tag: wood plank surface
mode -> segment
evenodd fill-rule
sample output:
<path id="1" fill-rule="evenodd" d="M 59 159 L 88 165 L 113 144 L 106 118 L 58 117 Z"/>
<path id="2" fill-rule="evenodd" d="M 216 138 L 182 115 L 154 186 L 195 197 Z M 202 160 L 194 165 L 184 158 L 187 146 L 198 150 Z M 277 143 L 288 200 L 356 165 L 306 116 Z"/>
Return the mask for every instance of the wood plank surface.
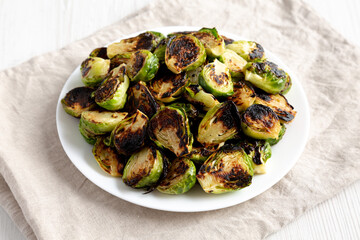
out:
<path id="1" fill-rule="evenodd" d="M 152 0 L 109 0 L 105 1 L 85 0 L 79 0 L 75 1 L 67 0 L 48 1 L 44 0 L 25 1 L 21 0 L 0 0 L 0 70 L 11 67 L 43 53 L 59 49 L 74 41 L 84 38 L 99 29 L 117 21 L 137 11 L 148 4 Z M 360 180 L 342 191 L 333 198 L 320 204 L 277 232 L 269 236 L 268 239 L 360 239 Z M 308 3 L 338 31 L 353 43 L 360 46 L 360 1 L 356 0 L 303 0 Z M 0 240 L 21 240 L 25 239 L 4 210 L 0 207 Z"/>

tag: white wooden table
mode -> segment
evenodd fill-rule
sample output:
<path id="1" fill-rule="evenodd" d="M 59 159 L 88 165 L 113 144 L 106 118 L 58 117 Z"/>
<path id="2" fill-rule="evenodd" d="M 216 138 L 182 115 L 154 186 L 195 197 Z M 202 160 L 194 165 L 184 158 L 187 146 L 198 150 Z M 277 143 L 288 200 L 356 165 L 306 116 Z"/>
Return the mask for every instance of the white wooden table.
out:
<path id="1" fill-rule="evenodd" d="M 110 0 L 106 1 L 84 0 L 73 1 L 69 0 L 58 0 L 54 1 L 40 0 L 29 1 L 13 0 L 0 0 L 0 70 L 14 66 L 34 56 L 61 48 L 74 41 L 84 38 L 97 30 L 121 19 L 147 5 L 152 0 Z M 347 188 L 331 199 L 320 204 L 268 238 L 272 240 L 279 239 L 360 239 L 360 180 Z M 360 45 L 360 0 L 305 0 L 338 31 L 355 44 Z M 21 240 L 25 239 L 4 210 L 0 206 L 0 240 Z"/>

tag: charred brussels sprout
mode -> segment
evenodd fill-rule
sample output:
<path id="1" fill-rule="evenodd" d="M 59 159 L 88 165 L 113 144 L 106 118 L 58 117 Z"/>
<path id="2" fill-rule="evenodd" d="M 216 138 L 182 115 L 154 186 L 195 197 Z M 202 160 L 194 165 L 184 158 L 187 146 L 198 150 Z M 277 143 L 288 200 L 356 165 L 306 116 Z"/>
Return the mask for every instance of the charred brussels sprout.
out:
<path id="1" fill-rule="evenodd" d="M 140 81 L 140 80 L 145 82 L 150 80 L 153 79 L 159 68 L 159 62 L 156 56 L 151 53 L 150 51 L 146 50 L 140 50 L 131 54 L 130 60 L 129 61 L 127 65 L 128 66 L 127 73 L 131 80 L 132 81 L 136 82 Z"/>
<path id="2" fill-rule="evenodd" d="M 255 103 L 265 105 L 271 108 L 277 115 L 281 123 L 288 123 L 292 121 L 295 117 L 296 116 L 296 112 L 293 108 L 288 102 L 286 98 L 281 94 L 268 94 L 264 92 L 257 92 L 256 94 L 256 98 Z"/>
<path id="3" fill-rule="evenodd" d="M 279 92 L 284 95 L 288 93 L 290 90 L 292 86 L 292 80 L 290 76 L 289 77 L 288 73 L 286 73 L 286 81 L 284 89 Z"/>
<path id="4" fill-rule="evenodd" d="M 184 95 L 185 99 L 191 103 L 200 107 L 204 110 L 207 111 L 216 105 L 220 102 L 211 94 L 204 91 L 201 86 L 197 85 L 191 85 L 185 88 L 185 90 Z"/>
<path id="5" fill-rule="evenodd" d="M 196 181 L 196 169 L 194 163 L 190 160 L 186 158 L 176 158 L 172 163 L 168 172 L 166 176 L 160 183 L 157 188 L 157 190 L 163 193 L 168 194 L 181 194 L 185 193 L 191 189 L 195 185 Z"/>
<path id="6" fill-rule="evenodd" d="M 207 193 L 212 193 L 217 194 L 234 191 L 248 186 L 251 184 L 254 173 L 248 156 L 242 148 L 226 149 L 223 148 L 217 152 L 213 153 L 204 163 L 200 168 L 197 175 L 197 178 L 204 191 Z"/>
<path id="7" fill-rule="evenodd" d="M 104 80 L 98 89 L 94 92 L 95 102 L 100 106 L 108 110 L 118 110 L 123 108 L 126 102 L 127 96 L 126 92 L 129 86 L 129 79 L 125 73 L 126 71 L 126 65 L 122 65 L 112 70 L 113 73 L 110 73 L 108 77 Z"/>
<path id="8" fill-rule="evenodd" d="M 159 61 L 161 64 L 165 63 L 165 53 L 168 40 L 168 38 L 163 38 L 165 39 L 162 39 L 156 47 L 153 53 L 159 60 Z"/>
<path id="9" fill-rule="evenodd" d="M 223 54 L 219 57 L 219 60 L 227 66 L 229 70 L 232 77 L 244 77 L 245 67 L 247 65 L 247 61 L 244 59 L 239 55 L 233 51 L 229 49 L 226 49 Z"/>
<path id="10" fill-rule="evenodd" d="M 107 48 L 105 47 L 99 47 L 101 48 L 97 48 L 92 51 L 89 55 L 91 57 L 97 57 L 105 59 L 108 59 L 107 52 Z"/>
<path id="11" fill-rule="evenodd" d="M 114 148 L 105 145 L 104 143 L 104 139 L 103 137 L 99 137 L 96 142 L 93 148 L 93 154 L 100 167 L 106 172 L 112 176 L 117 177 L 122 177 L 123 172 L 127 158 L 124 156 L 118 154 Z"/>
<path id="12" fill-rule="evenodd" d="M 224 38 L 225 45 L 228 45 L 234 42 L 234 40 L 223 35 L 222 36 L 223 40 Z"/>
<path id="13" fill-rule="evenodd" d="M 179 74 L 175 74 L 167 69 L 162 67 L 159 72 L 153 80 L 149 84 L 149 89 L 157 100 L 164 102 L 171 102 L 177 100 L 187 84 L 188 80 L 185 72 Z"/>
<path id="14" fill-rule="evenodd" d="M 185 112 L 188 117 L 194 119 L 198 117 L 199 116 L 199 112 L 198 111 L 192 104 L 188 103 L 176 102 L 177 103 L 173 103 L 170 105 L 168 106 L 175 108 L 181 109 Z"/>
<path id="15" fill-rule="evenodd" d="M 65 110 L 65 112 L 75 117 L 80 117 L 81 113 L 84 111 L 90 110 L 96 106 L 96 104 L 94 100 L 91 96 L 94 89 L 87 87 L 78 87 L 69 91 L 61 101 L 63 109 Z"/>
<path id="16" fill-rule="evenodd" d="M 111 133 L 110 138 L 110 145 L 114 145 L 118 153 L 125 155 L 130 155 L 141 148 L 144 145 L 148 123 L 148 118 L 145 114 L 138 110 L 133 115 L 128 116 L 120 122 L 118 124 Z"/>
<path id="17" fill-rule="evenodd" d="M 112 69 L 116 68 L 121 65 L 123 64 L 127 64 L 130 61 L 131 53 L 127 53 L 129 54 L 120 54 L 116 55 L 110 59 L 110 69 Z"/>
<path id="18" fill-rule="evenodd" d="M 264 50 L 262 46 L 259 44 L 255 42 L 251 41 L 239 40 L 240 41 L 235 41 L 230 44 L 226 45 L 226 48 L 234 51 L 247 61 L 254 61 L 261 60 L 265 58 Z"/>
<path id="19" fill-rule="evenodd" d="M 220 36 L 215 28 L 209 29 L 211 28 L 203 28 L 198 31 L 199 32 L 194 32 L 193 35 L 198 38 L 203 45 L 204 45 L 207 55 L 211 57 L 219 57 L 225 50 L 225 44 L 224 39 Z"/>
<path id="20" fill-rule="evenodd" d="M 256 174 L 262 174 L 266 173 L 266 171 L 265 164 L 272 154 L 271 147 L 268 141 L 252 140 L 247 140 L 249 141 L 244 141 L 241 145 L 244 150 L 245 150 L 246 154 L 250 157 L 252 166 L 255 175 Z"/>
<path id="21" fill-rule="evenodd" d="M 123 182 L 127 185 L 134 188 L 141 188 L 150 187 L 157 183 L 163 171 L 163 159 L 161 153 L 152 146 L 142 148 L 140 151 L 133 154 L 128 161 L 125 167 L 123 175 Z"/>
<path id="22" fill-rule="evenodd" d="M 280 122 L 277 116 L 272 109 L 264 105 L 254 104 L 247 109 L 242 115 L 241 122 L 241 127 L 244 133 L 248 136 L 253 138 L 258 139 L 278 138 L 281 127 Z"/>
<path id="23" fill-rule="evenodd" d="M 95 110 L 91 111 L 85 111 L 81 114 L 80 123 L 82 124 L 83 128 L 87 129 L 87 131 L 95 135 L 102 135 L 112 131 L 118 123 L 122 121 L 125 117 L 128 114 L 124 112 L 116 112 L 104 111 Z"/>
<path id="24" fill-rule="evenodd" d="M 114 43 L 110 44 L 107 48 L 107 54 L 109 58 L 113 58 L 115 55 L 134 52 L 140 50 L 144 49 L 149 51 L 153 51 L 154 49 L 158 44 L 164 37 L 161 33 L 150 31 L 142 33 L 141 34 L 135 37 L 124 39 L 119 42 Z"/>
<path id="25" fill-rule="evenodd" d="M 235 137 L 239 131 L 239 114 L 235 105 L 232 101 L 227 101 L 217 105 L 208 111 L 205 116 L 199 124 L 197 140 L 205 146 L 212 146 L 217 145 Z"/>
<path id="26" fill-rule="evenodd" d="M 189 155 L 185 156 L 188 158 L 196 164 L 201 165 L 207 160 L 207 158 L 216 150 L 200 147 L 196 147 L 198 148 L 193 148 Z"/>
<path id="27" fill-rule="evenodd" d="M 215 59 L 215 61 L 204 66 L 199 76 L 199 84 L 207 91 L 211 93 L 216 97 L 226 97 L 230 96 L 234 93 L 233 90 L 233 84 L 229 70 L 226 65 Z"/>
<path id="28" fill-rule="evenodd" d="M 167 66 L 173 73 L 178 74 L 184 71 L 190 71 L 195 69 L 200 66 L 205 62 L 206 58 L 206 53 L 205 49 L 203 45 L 195 36 L 191 35 L 177 35 L 170 38 L 166 48 L 165 55 L 165 63 Z"/>
<path id="29" fill-rule="evenodd" d="M 277 144 L 282 138 L 286 131 L 286 127 L 285 124 L 281 124 L 281 129 L 279 133 L 278 138 L 270 138 L 266 140 L 271 146 Z"/>
<path id="30" fill-rule="evenodd" d="M 86 142 L 92 145 L 94 145 L 96 142 L 98 137 L 99 136 L 93 133 L 83 124 L 81 119 L 80 119 L 78 128 L 80 133 Z"/>
<path id="31" fill-rule="evenodd" d="M 168 149 L 174 153 L 178 157 L 188 154 L 191 151 L 192 147 L 193 138 L 190 129 L 188 119 L 184 111 L 179 109 L 168 106 L 159 110 L 151 119 L 149 125 L 148 131 L 150 139 L 152 140 L 160 147 Z"/>
<path id="32" fill-rule="evenodd" d="M 156 101 L 154 97 L 144 83 L 140 81 L 133 86 L 129 88 L 128 93 L 127 109 L 129 112 L 133 112 L 137 110 L 138 109 L 139 110 L 148 116 L 148 118 L 151 118 L 160 108 L 159 104 Z"/>
<path id="33" fill-rule="evenodd" d="M 110 67 L 110 60 L 97 57 L 88 57 L 88 58 L 84 60 L 81 64 L 80 69 L 82 78 L 81 79 L 85 86 L 92 87 L 97 87 L 101 83 L 103 79 L 109 71 Z"/>
<path id="34" fill-rule="evenodd" d="M 284 89 L 286 82 L 286 73 L 275 64 L 269 61 L 263 61 L 259 62 L 252 62 L 248 63 L 247 68 L 245 72 L 245 80 L 249 81 L 255 86 L 259 88 L 268 93 L 275 94 L 279 93 L 280 91 Z"/>
<path id="35" fill-rule="evenodd" d="M 234 102 L 239 112 L 243 112 L 244 111 L 250 106 L 253 104 L 256 98 L 255 92 L 253 88 L 251 86 L 240 80 L 239 82 L 234 83 L 234 94 L 226 99 Z"/>

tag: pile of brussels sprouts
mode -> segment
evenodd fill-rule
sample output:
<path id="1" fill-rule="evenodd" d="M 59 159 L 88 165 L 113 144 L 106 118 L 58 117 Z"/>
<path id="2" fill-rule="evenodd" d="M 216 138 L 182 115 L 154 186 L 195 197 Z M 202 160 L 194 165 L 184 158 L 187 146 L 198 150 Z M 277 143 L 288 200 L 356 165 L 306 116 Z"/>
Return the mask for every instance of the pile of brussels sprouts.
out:
<path id="1" fill-rule="evenodd" d="M 71 89 L 62 100 L 63 109 L 69 114 L 80 119 L 79 124 L 79 131 L 86 141 L 93 145 L 93 154 L 100 167 L 111 176 L 120 177 L 126 185 L 148 191 L 156 190 L 168 194 L 181 194 L 187 192 L 198 182 L 206 193 L 222 193 L 238 190 L 250 185 L 254 174 L 265 174 L 265 163 L 271 156 L 271 146 L 278 143 L 286 131 L 285 125 L 294 119 L 296 112 L 284 96 L 292 86 L 291 77 L 274 63 L 267 60 L 262 46 L 252 41 L 239 40 L 235 41 L 219 34 L 215 28 L 203 28 L 198 31 L 172 33 L 165 36 L 158 32 L 149 31 L 133 37 L 93 50 L 81 65 L 82 82 L 85 86 Z"/>

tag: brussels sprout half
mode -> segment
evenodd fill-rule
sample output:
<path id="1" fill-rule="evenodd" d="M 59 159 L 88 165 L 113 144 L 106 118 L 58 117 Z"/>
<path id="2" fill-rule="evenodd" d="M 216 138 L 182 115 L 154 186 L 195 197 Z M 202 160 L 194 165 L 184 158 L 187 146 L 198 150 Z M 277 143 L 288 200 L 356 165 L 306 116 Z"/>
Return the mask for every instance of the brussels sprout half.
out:
<path id="1" fill-rule="evenodd" d="M 188 158 L 196 164 L 201 165 L 207 160 L 207 159 L 215 150 L 202 147 L 193 148 L 195 147 L 193 147 L 192 151 L 186 157 Z"/>
<path id="2" fill-rule="evenodd" d="M 129 88 L 128 93 L 128 99 L 126 108 L 129 112 L 133 112 L 137 110 L 138 109 L 139 110 L 148 116 L 148 118 L 151 118 L 160 108 L 159 104 L 156 101 L 154 97 L 146 86 L 142 81 L 140 81 L 133 86 Z"/>
<path id="3" fill-rule="evenodd" d="M 191 85 L 187 87 L 185 87 L 184 98 L 189 102 L 197 106 L 202 108 L 203 110 L 207 111 L 216 105 L 220 103 L 219 102 L 212 94 L 205 92 L 201 86 L 199 85 Z"/>
<path id="4" fill-rule="evenodd" d="M 216 97 L 226 97 L 230 96 L 234 93 L 233 90 L 233 84 L 229 70 L 226 65 L 215 59 L 215 61 L 204 66 L 199 76 L 199 84 L 208 92 L 212 93 Z"/>
<path id="5" fill-rule="evenodd" d="M 152 146 L 142 148 L 140 151 L 133 154 L 128 161 L 125 167 L 123 175 L 123 182 L 127 185 L 134 188 L 141 188 L 150 187 L 157 183 L 163 171 L 163 159 L 161 153 Z"/>
<path id="6" fill-rule="evenodd" d="M 96 105 L 95 101 L 94 100 L 91 96 L 94 89 L 87 87 L 78 87 L 69 91 L 61 101 L 62 106 L 66 113 L 67 113 L 72 116 L 79 118 L 80 117 L 82 112 L 93 109 Z"/>
<path id="7" fill-rule="evenodd" d="M 122 177 L 124 168 L 127 160 L 126 156 L 119 155 L 115 149 L 104 144 L 104 138 L 102 137 L 98 137 L 96 142 L 92 150 L 94 157 L 99 165 L 102 169 L 103 170 L 109 174 L 114 177 Z"/>
<path id="8" fill-rule="evenodd" d="M 142 147 L 145 146 L 144 145 L 148 123 L 148 118 L 145 114 L 138 110 L 133 114 L 128 116 L 118 123 L 111 133 L 110 138 L 110 144 L 108 143 L 106 145 L 114 145 L 119 154 L 126 155 L 131 155 Z"/>
<path id="9" fill-rule="evenodd" d="M 157 100 L 164 102 L 171 102 L 177 100 L 179 96 L 183 91 L 188 82 L 188 79 L 185 72 L 178 74 L 174 74 L 165 67 L 160 69 L 158 73 L 155 77 L 149 84 L 149 89 Z"/>
<path id="10" fill-rule="evenodd" d="M 140 81 L 140 80 L 145 82 L 150 80 L 154 78 L 159 68 L 159 61 L 156 56 L 151 53 L 150 51 L 146 50 L 140 50 L 131 54 L 131 56 L 128 63 L 127 64 L 127 73 L 131 80 L 132 81 L 136 82 Z"/>
<path id="11" fill-rule="evenodd" d="M 124 64 L 112 70 L 113 73 L 109 74 L 109 76 L 104 80 L 100 86 L 94 93 L 95 102 L 100 106 L 108 110 L 118 110 L 123 108 L 126 102 L 127 97 L 126 93 L 129 86 L 129 79 L 125 73 L 126 71 L 126 65 Z"/>
<path id="12" fill-rule="evenodd" d="M 167 38 L 165 38 L 161 40 L 154 50 L 153 53 L 159 60 L 159 61 L 161 64 L 165 63 L 165 53 L 167 44 L 169 39 Z"/>
<path id="13" fill-rule="evenodd" d="M 154 49 L 158 44 L 164 37 L 164 35 L 158 32 L 151 31 L 147 31 L 147 32 L 142 33 L 135 37 L 124 39 L 119 42 L 114 43 L 110 44 L 107 48 L 107 54 L 110 59 L 114 57 L 115 55 L 129 53 L 144 49 L 149 51 L 153 51 Z"/>
<path id="14" fill-rule="evenodd" d="M 87 131 L 95 135 L 102 135 L 112 131 L 118 123 L 122 121 L 128 113 L 124 112 L 113 112 L 107 111 L 93 110 L 91 111 L 84 111 L 81 115 L 80 121 L 83 127 L 87 129 Z"/>
<path id="15" fill-rule="evenodd" d="M 176 158 L 172 163 L 168 172 L 166 176 L 160 183 L 156 189 L 162 193 L 169 194 L 182 194 L 187 192 L 195 185 L 196 181 L 196 169 L 194 163 L 190 160 L 186 158 Z"/>
<path id="16" fill-rule="evenodd" d="M 242 57 L 232 50 L 228 49 L 226 49 L 223 54 L 219 57 L 219 60 L 227 66 L 229 70 L 232 77 L 244 77 L 245 68 L 247 64 L 247 61 L 244 59 Z"/>
<path id="17" fill-rule="evenodd" d="M 262 46 L 261 45 L 257 43 L 252 41 L 238 40 L 226 45 L 226 48 L 234 51 L 247 61 L 256 61 L 261 60 L 265 58 L 264 50 Z"/>
<path id="18" fill-rule="evenodd" d="M 97 57 L 88 57 L 88 58 L 84 60 L 81 64 L 80 69 L 82 78 L 81 79 L 85 86 L 92 87 L 97 87 L 101 83 L 103 79 L 109 71 L 110 67 L 110 60 Z"/>
<path id="19" fill-rule="evenodd" d="M 262 61 L 260 62 L 251 62 L 247 64 L 247 69 L 245 72 L 245 80 L 249 81 L 255 86 L 259 88 L 268 93 L 275 94 L 279 93 L 280 91 L 284 89 L 286 82 L 286 72 L 281 69 L 276 64 L 269 61 Z"/>
<path id="20" fill-rule="evenodd" d="M 110 69 L 112 69 L 116 68 L 121 65 L 123 64 L 127 64 L 130 60 L 131 55 L 133 55 L 130 53 L 126 53 L 128 54 L 120 54 L 116 55 L 110 59 Z"/>
<path id="21" fill-rule="evenodd" d="M 87 129 L 85 125 L 83 124 L 81 119 L 80 119 L 78 128 L 80 133 L 86 142 L 92 145 L 94 145 L 96 143 L 98 136 L 99 135 L 96 135 Z"/>
<path id="22" fill-rule="evenodd" d="M 252 167 L 249 157 L 242 148 L 238 148 L 228 149 L 223 148 L 217 152 L 216 152 L 209 156 L 209 157 L 200 168 L 197 175 L 197 178 L 201 186 L 206 193 L 212 193 L 217 194 L 234 191 L 248 186 L 251 184 L 254 173 Z"/>
<path id="23" fill-rule="evenodd" d="M 240 121 L 238 112 L 235 104 L 231 101 L 226 101 L 215 106 L 207 112 L 205 116 L 202 120 L 199 125 L 197 138 L 198 142 L 199 142 L 205 146 L 212 146 L 217 145 L 235 137 L 239 132 L 239 123 Z"/>
<path id="24" fill-rule="evenodd" d="M 168 106 L 159 110 L 151 119 L 149 125 L 148 132 L 150 139 L 154 141 L 159 147 L 168 149 L 172 152 L 178 157 L 188 154 L 192 148 L 193 137 L 191 133 L 188 119 L 184 111 L 173 107 Z"/>
<path id="25" fill-rule="evenodd" d="M 271 146 L 276 144 L 281 140 L 284 135 L 286 131 L 286 127 L 285 124 L 281 124 L 281 129 L 279 133 L 278 138 L 270 138 L 266 140 Z"/>
<path id="26" fill-rule="evenodd" d="M 294 109 L 288 102 L 286 98 L 281 94 L 268 94 L 259 90 L 256 94 L 256 97 L 255 104 L 260 104 L 265 105 L 271 108 L 277 115 L 281 123 L 288 123 L 292 121 L 295 117 L 297 112 Z"/>
<path id="27" fill-rule="evenodd" d="M 272 152 L 271 147 L 268 141 L 256 140 L 254 140 L 250 139 L 252 140 L 247 140 L 242 142 L 240 145 L 245 151 L 248 156 L 250 157 L 252 166 L 255 175 L 256 174 L 262 174 L 266 173 L 266 168 L 265 164 L 267 161 L 271 156 Z"/>
<path id="28" fill-rule="evenodd" d="M 92 51 L 89 55 L 91 57 L 99 57 L 104 59 L 108 59 L 107 52 L 107 48 L 105 47 L 99 47 L 101 48 L 97 48 Z"/>
<path id="29" fill-rule="evenodd" d="M 249 85 L 243 81 L 239 81 L 234 83 L 234 94 L 226 99 L 234 102 L 239 112 L 243 112 L 244 111 L 250 106 L 253 104 L 256 98 L 255 92 L 253 88 Z"/>
<path id="30" fill-rule="evenodd" d="M 280 122 L 277 116 L 272 109 L 264 105 L 254 104 L 249 107 L 242 115 L 241 122 L 241 127 L 244 133 L 248 136 L 253 138 L 258 139 L 278 138 L 281 127 Z"/>
<path id="31" fill-rule="evenodd" d="M 194 36 L 197 37 L 204 46 L 206 51 L 207 55 L 211 57 L 219 57 L 225 50 L 225 44 L 224 39 L 220 36 L 215 28 L 209 29 L 211 28 L 203 28 L 198 31 L 193 33 Z"/>
<path id="32" fill-rule="evenodd" d="M 184 71 L 190 71 L 195 69 L 200 66 L 205 62 L 206 58 L 206 53 L 205 49 L 203 45 L 195 36 L 191 35 L 176 35 L 170 38 L 166 48 L 165 55 L 165 64 L 167 65 L 168 69 L 172 71 L 173 73 L 178 74 Z"/>

